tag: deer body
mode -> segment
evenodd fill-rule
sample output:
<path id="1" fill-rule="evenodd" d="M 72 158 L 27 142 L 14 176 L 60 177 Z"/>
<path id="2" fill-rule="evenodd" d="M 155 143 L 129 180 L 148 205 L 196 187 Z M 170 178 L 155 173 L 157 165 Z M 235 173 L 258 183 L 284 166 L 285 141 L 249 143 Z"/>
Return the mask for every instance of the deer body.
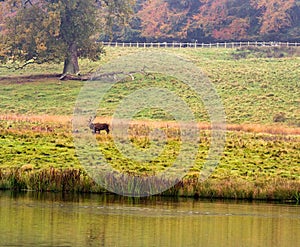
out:
<path id="1" fill-rule="evenodd" d="M 89 122 L 89 127 L 93 132 L 94 133 L 99 132 L 99 134 L 101 130 L 105 130 L 108 135 L 109 133 L 109 124 L 105 123 L 92 123 L 92 119 L 90 119 Z"/>

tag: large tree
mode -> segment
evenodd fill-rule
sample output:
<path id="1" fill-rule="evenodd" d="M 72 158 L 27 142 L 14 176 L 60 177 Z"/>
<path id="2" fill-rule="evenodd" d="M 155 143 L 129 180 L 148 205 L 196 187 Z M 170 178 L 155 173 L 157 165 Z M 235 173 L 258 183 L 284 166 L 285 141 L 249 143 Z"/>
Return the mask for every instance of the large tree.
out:
<path id="1" fill-rule="evenodd" d="M 124 25 L 131 14 L 131 7 L 133 4 L 133 0 L 6 0 L 2 5 L 2 20 L 6 24 L 1 29 L 0 59 L 6 63 L 16 64 L 20 67 L 32 62 L 38 63 L 51 62 L 60 62 L 64 61 L 64 66 L 63 73 L 70 73 L 75 74 L 79 72 L 78 58 L 81 57 L 92 59 L 98 59 L 102 51 L 101 45 L 95 42 L 99 36 L 100 31 L 109 32 L 114 25 Z"/>

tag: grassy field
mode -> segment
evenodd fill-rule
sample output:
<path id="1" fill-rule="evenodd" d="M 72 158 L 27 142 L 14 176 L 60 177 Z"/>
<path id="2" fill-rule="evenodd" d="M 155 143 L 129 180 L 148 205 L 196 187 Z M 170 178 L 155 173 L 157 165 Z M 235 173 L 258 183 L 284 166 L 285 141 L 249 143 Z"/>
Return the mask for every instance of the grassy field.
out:
<path id="1" fill-rule="evenodd" d="M 201 127 L 197 158 L 194 166 L 183 180 L 164 194 L 209 197 L 231 198 L 300 200 L 300 78 L 299 57 L 286 54 L 279 58 L 265 57 L 259 53 L 243 58 L 241 51 L 230 49 L 171 49 L 167 52 L 174 53 L 194 62 L 207 75 L 219 94 L 225 109 L 228 132 L 224 152 L 218 167 L 205 182 L 199 183 L 197 179 L 207 155 L 210 144 L 209 118 L 201 100 L 186 86 L 174 78 L 159 74 L 136 74 L 134 79 L 115 84 L 101 102 L 97 116 L 104 121 L 109 122 L 116 108 L 125 97 L 138 89 L 149 86 L 157 86 L 173 92 L 184 100 L 195 115 Z M 0 187 L 5 188 L 47 190 L 93 191 L 98 192 L 104 191 L 89 178 L 76 157 L 71 122 L 77 96 L 85 82 L 79 81 L 60 81 L 54 75 L 58 73 L 62 65 L 43 65 L 39 67 L 32 66 L 23 71 L 8 71 L 0 68 L 0 141 L 1 145 L 0 158 Z M 135 125 L 132 125 L 131 142 L 141 150 L 146 150 L 150 142 L 147 134 L 153 124 L 162 126 L 168 137 L 167 146 L 159 157 L 149 163 L 133 161 L 122 156 L 116 147 L 111 134 L 96 134 L 100 148 L 113 167 L 119 171 L 146 176 L 163 170 L 175 160 L 181 143 L 177 129 L 171 124 L 166 124 L 171 118 L 158 109 L 144 110 L 135 115 Z M 107 48 L 107 55 L 100 62 L 81 61 L 83 74 L 114 58 L 127 55 L 139 51 L 134 48 Z"/>
<path id="2" fill-rule="evenodd" d="M 198 65 L 209 78 L 215 87 L 222 100 L 226 113 L 227 123 L 273 124 L 278 122 L 282 125 L 296 127 L 300 127 L 300 96 L 299 67 L 300 57 L 234 59 L 234 50 L 228 49 L 204 49 L 171 49 L 167 51 L 184 57 Z M 72 115 L 76 97 L 82 86 L 83 82 L 69 81 L 60 82 L 56 78 L 38 79 L 7 78 L 1 80 L 1 87 L 0 114 L 38 114 L 61 115 Z M 113 112 L 113 107 L 119 103 L 122 98 L 140 87 L 147 85 L 159 85 L 175 92 L 187 100 L 197 114 L 199 121 L 209 121 L 201 104 L 201 99 L 192 100 L 187 98 L 191 95 L 189 88 L 184 88 L 173 78 L 160 75 L 151 76 L 138 77 L 133 81 L 117 84 L 106 97 L 106 101 L 101 106 L 101 115 L 110 116 Z M 0 70 L 0 76 L 15 76 L 48 73 L 58 73 L 62 65 L 41 65 L 41 67 L 29 67 L 22 71 L 14 71 Z M 106 57 L 99 63 L 82 61 L 82 68 L 84 72 L 97 68 L 103 63 L 120 56 L 124 56 L 140 50 L 136 49 L 108 48 Z"/>

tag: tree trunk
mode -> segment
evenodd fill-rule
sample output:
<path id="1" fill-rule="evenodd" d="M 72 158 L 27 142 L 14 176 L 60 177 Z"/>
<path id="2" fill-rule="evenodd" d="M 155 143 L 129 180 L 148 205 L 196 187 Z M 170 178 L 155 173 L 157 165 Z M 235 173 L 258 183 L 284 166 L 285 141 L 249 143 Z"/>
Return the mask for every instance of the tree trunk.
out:
<path id="1" fill-rule="evenodd" d="M 73 74 L 77 74 L 79 71 L 78 56 L 77 52 L 77 48 L 76 44 L 72 43 L 73 44 L 70 44 L 68 51 L 68 55 L 65 59 L 64 64 L 63 74 L 68 74 L 66 73 Z"/>

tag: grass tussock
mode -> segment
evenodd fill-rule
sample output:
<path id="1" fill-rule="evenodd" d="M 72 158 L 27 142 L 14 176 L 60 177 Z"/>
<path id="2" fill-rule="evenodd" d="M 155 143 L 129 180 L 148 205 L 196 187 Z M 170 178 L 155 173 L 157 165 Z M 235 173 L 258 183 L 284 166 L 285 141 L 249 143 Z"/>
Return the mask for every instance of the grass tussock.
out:
<path id="1" fill-rule="evenodd" d="M 238 48 L 237 50 L 233 52 L 233 56 L 235 59 L 256 58 L 276 58 L 295 57 L 299 57 L 300 55 L 300 51 L 299 47 L 289 47 L 283 46 L 263 47 L 265 46 L 257 47 L 253 46 L 251 47 L 246 47 Z"/>
<path id="2" fill-rule="evenodd" d="M 91 192 L 95 191 L 99 192 L 103 192 L 104 190 L 99 189 L 97 185 L 91 180 L 83 170 L 79 169 L 65 168 L 67 169 L 61 169 L 50 167 L 46 169 L 42 169 L 36 170 L 31 165 L 25 165 L 19 168 L 0 169 L 0 185 L 2 189 L 21 190 L 48 191 L 80 192 Z"/>

